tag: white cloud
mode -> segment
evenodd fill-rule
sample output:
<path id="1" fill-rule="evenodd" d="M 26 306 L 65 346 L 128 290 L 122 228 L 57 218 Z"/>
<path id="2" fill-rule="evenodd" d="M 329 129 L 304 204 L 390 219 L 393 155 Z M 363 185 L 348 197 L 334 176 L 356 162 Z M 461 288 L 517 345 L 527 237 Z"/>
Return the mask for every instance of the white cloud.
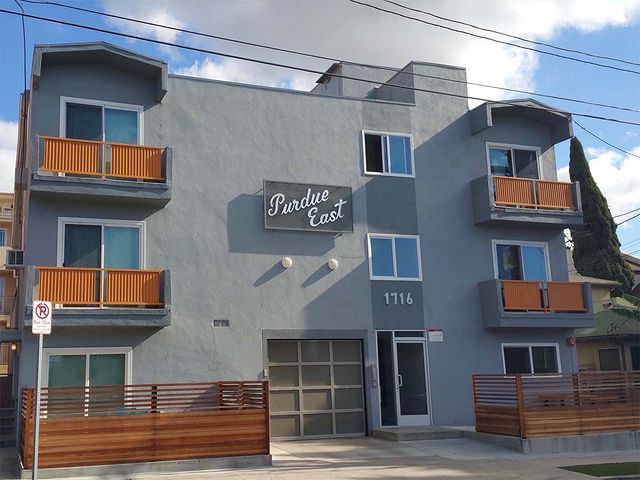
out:
<path id="1" fill-rule="evenodd" d="M 18 126 L 17 122 L 5 121 L 0 118 L 0 192 L 13 192 L 14 186 L 14 176 L 16 153 L 18 130 Z"/>
<path id="2" fill-rule="evenodd" d="M 626 212 L 638 207 L 640 182 L 640 158 L 610 150 L 594 148 L 586 148 L 585 153 L 592 174 L 598 186 L 606 198 L 611 212 L 615 215 Z M 569 180 L 569 166 L 558 170 L 558 180 Z M 640 144 L 630 151 L 636 155 L 640 155 Z M 624 223 L 620 228 L 628 227 L 632 222 Z"/>
<path id="3" fill-rule="evenodd" d="M 450 32 L 339 0 L 311 1 L 221 0 L 214 3 L 194 2 L 176 2 L 172 0 L 143 0 L 135 2 L 104 0 L 106 11 L 135 17 L 165 19 L 167 24 L 188 26 L 192 29 L 245 40 L 304 51 L 352 61 L 401 67 L 411 60 L 419 60 L 465 66 L 470 81 L 527 90 L 535 88 L 532 78 L 538 67 L 538 54 Z M 571 29 L 589 32 L 613 26 L 629 25 L 640 17 L 640 0 L 565 0 L 561 2 L 550 0 L 485 0 L 431 1 L 427 4 L 414 0 L 404 0 L 408 6 L 426 9 L 435 13 L 537 40 L 550 40 L 562 30 Z M 195 63 L 183 69 L 181 73 L 252 83 L 306 89 L 313 86 L 316 75 L 309 75 L 228 59 L 210 59 Z M 231 43 L 154 29 L 154 36 L 183 41 L 192 45 L 322 70 L 326 69 L 330 62 L 235 45 Z M 470 86 L 469 95 L 499 99 L 509 95 L 505 92 Z M 399 11 L 397 7 L 384 4 L 384 8 Z M 127 28 L 140 29 L 129 24 L 121 24 Z"/>

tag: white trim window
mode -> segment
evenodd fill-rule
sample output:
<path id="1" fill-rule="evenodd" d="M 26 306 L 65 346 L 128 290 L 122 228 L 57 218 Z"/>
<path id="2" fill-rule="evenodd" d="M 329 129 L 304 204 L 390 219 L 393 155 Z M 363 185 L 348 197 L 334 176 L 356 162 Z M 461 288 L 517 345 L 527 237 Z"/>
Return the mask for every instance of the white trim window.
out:
<path id="1" fill-rule="evenodd" d="M 598 366 L 600 371 L 623 371 L 622 357 L 622 353 L 619 347 L 604 347 L 602 348 L 597 348 Z"/>
<path id="2" fill-rule="evenodd" d="M 92 268 L 144 269 L 146 264 L 145 249 L 146 223 L 142 221 L 136 221 L 59 217 L 58 222 L 57 265 L 65 267 Z"/>
<path id="3" fill-rule="evenodd" d="M 134 144 L 143 144 L 143 121 L 144 107 L 140 105 L 127 104 L 61 96 L 60 101 L 60 137 L 84 140 L 101 141 L 113 143 Z"/>
<path id="4" fill-rule="evenodd" d="M 486 150 L 488 169 L 491 175 L 500 176 L 537 179 L 542 179 L 540 161 L 541 151 L 539 147 L 506 144 L 490 143 L 486 143 Z"/>
<path id="5" fill-rule="evenodd" d="M 88 348 L 43 348 L 43 386 L 50 387 L 75 386 L 120 385 L 127 385 L 131 383 L 132 373 L 132 347 L 92 347 Z"/>
<path id="6" fill-rule="evenodd" d="M 541 242 L 531 242 L 507 240 L 492 240 L 492 246 L 495 278 L 503 280 L 550 281 L 550 268 L 547 243 Z"/>
<path id="7" fill-rule="evenodd" d="M 7 229 L 3 228 L 0 228 L 0 247 L 6 246 L 7 244 Z M 0 259 L 0 261 L 3 261 L 3 259 Z"/>
<path id="8" fill-rule="evenodd" d="M 364 172 L 368 175 L 382 175 L 408 177 L 415 177 L 413 146 L 412 136 L 405 134 L 397 134 L 366 131 L 362 131 L 362 143 L 364 162 Z"/>
<path id="9" fill-rule="evenodd" d="M 502 343 L 502 350 L 503 370 L 506 375 L 517 374 L 557 374 L 561 373 L 559 346 L 557 343 L 543 343 L 537 344 L 515 343 Z"/>
<path id="10" fill-rule="evenodd" d="M 377 234 L 368 234 L 368 254 L 370 274 L 370 279 L 379 280 L 422 281 L 421 257 L 419 237 L 415 235 Z"/>

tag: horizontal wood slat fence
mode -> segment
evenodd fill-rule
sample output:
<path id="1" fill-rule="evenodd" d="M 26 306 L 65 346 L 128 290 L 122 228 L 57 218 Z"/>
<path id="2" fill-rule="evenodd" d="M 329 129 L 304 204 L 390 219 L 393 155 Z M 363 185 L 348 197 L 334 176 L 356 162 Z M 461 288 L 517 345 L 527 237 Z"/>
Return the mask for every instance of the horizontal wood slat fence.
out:
<path id="1" fill-rule="evenodd" d="M 513 177 L 493 176 L 494 184 L 494 200 L 496 205 L 526 208 L 544 209 L 576 210 L 573 194 L 574 187 L 572 183 Z"/>
<path id="2" fill-rule="evenodd" d="M 216 382 L 208 383 L 42 388 L 40 428 L 39 467 L 63 467 L 190 459 L 226 456 L 269 454 L 269 411 L 267 382 Z M 32 442 L 34 424 L 35 394 L 32 388 L 23 389 L 21 408 L 22 425 L 20 451 L 24 468 L 32 468 L 33 457 Z"/>
<path id="3" fill-rule="evenodd" d="M 141 270 L 85 268 L 51 267 L 37 267 L 39 291 L 38 296 L 40 300 L 47 301 L 57 304 L 83 306 L 132 306 L 150 307 L 163 305 L 161 295 L 162 271 L 156 270 Z"/>
<path id="4" fill-rule="evenodd" d="M 473 375 L 473 394 L 476 423 L 476 431 L 526 438 L 588 434 L 640 430 L 640 371 L 628 372 L 583 372 L 575 374 L 527 376 L 523 375 Z"/>
<path id="5" fill-rule="evenodd" d="M 588 309 L 585 301 L 583 283 L 575 282 L 542 282 L 536 281 L 502 280 L 503 309 L 513 311 L 538 311 L 547 312 L 551 311 L 562 312 L 586 312 Z"/>
<path id="6" fill-rule="evenodd" d="M 147 146 L 43 136 L 39 136 L 42 143 L 42 159 L 39 171 L 43 172 L 106 178 L 115 178 L 137 180 L 164 181 L 163 168 L 163 156 L 166 149 L 162 147 Z"/>

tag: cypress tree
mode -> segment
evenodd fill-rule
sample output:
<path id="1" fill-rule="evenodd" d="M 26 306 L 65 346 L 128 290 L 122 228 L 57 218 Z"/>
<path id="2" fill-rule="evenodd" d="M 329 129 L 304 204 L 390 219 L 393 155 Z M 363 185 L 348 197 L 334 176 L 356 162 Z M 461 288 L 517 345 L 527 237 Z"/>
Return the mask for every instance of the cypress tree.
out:
<path id="1" fill-rule="evenodd" d="M 584 275 L 618 281 L 622 284 L 621 290 L 629 293 L 633 285 L 633 273 L 622 257 L 620 250 L 620 243 L 616 233 L 616 224 L 612 217 L 605 198 L 593 178 L 581 144 L 577 137 L 572 137 L 570 147 L 570 155 L 569 170 L 571 182 L 579 181 L 584 221 L 584 225 L 570 229 L 574 244 L 573 253 L 574 264 L 578 273 Z"/>

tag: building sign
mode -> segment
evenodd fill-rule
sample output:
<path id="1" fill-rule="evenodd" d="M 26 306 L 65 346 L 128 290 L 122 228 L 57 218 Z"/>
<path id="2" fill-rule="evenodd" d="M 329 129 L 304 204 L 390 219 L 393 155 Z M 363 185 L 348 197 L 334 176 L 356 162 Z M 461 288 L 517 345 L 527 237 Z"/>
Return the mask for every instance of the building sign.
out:
<path id="1" fill-rule="evenodd" d="M 268 181 L 264 180 L 264 206 L 265 228 L 272 229 L 302 230 L 324 232 L 353 232 L 352 196 L 351 188 L 334 186 Z"/>

